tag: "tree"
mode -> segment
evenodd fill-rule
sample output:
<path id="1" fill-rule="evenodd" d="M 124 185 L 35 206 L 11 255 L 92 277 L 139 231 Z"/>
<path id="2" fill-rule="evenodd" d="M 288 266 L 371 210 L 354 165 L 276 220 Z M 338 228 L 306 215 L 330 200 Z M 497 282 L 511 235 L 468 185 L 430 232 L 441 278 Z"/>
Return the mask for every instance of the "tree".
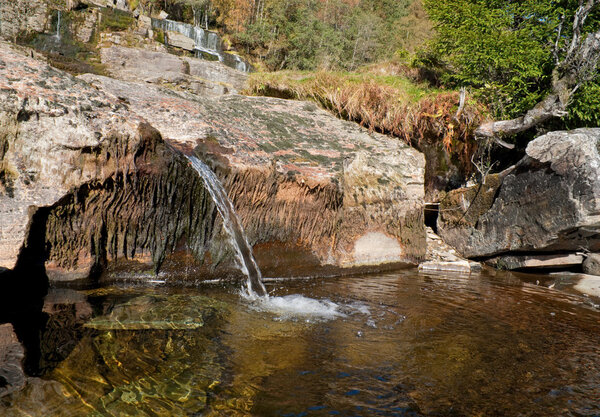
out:
<path id="1" fill-rule="evenodd" d="M 598 77 L 598 63 L 600 59 L 600 0 L 528 0 L 522 1 L 500 0 L 425 0 L 426 9 L 435 23 L 438 36 L 434 45 L 435 52 L 447 62 L 449 70 L 446 82 L 461 86 L 469 86 L 486 95 L 495 117 L 509 119 L 484 123 L 475 132 L 477 138 L 492 139 L 503 144 L 502 137 L 523 132 L 557 117 L 564 117 L 577 91 Z"/>

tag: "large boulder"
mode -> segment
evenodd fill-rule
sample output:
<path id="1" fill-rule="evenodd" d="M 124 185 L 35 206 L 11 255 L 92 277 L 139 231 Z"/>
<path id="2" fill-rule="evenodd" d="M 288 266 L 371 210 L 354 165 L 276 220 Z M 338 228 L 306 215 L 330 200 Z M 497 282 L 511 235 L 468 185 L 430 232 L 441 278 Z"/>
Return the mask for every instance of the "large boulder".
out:
<path id="1" fill-rule="evenodd" d="M 219 62 L 215 62 L 194 58 L 176 56 L 165 52 L 118 46 L 101 47 L 100 53 L 102 62 L 111 76 L 125 81 L 143 81 L 147 83 L 163 84 L 200 95 L 219 95 L 238 92 L 244 88 L 247 78 L 247 74 L 231 68 Z"/>
<path id="2" fill-rule="evenodd" d="M 8 44 L 0 42 L 0 268 L 30 267 L 41 261 L 50 279 L 69 279 L 86 278 L 111 262 L 123 259 L 145 266 L 160 265 L 166 254 L 174 250 L 184 237 L 197 256 L 202 256 L 212 231 L 214 206 L 201 181 L 183 158 L 164 143 L 158 132 L 117 98 L 104 94 L 86 83 L 30 57 L 28 52 L 21 53 Z"/>
<path id="3" fill-rule="evenodd" d="M 440 215 L 438 219 L 438 231 L 445 241 L 456 248 L 463 255 L 470 258 L 486 258 L 507 254 L 563 253 L 580 251 L 584 249 L 595 252 L 600 248 L 600 128 L 569 131 L 551 132 L 536 139 L 527 146 L 526 155 L 516 166 L 500 174 L 489 176 L 485 184 L 453 191 L 440 203 Z"/>
<path id="4" fill-rule="evenodd" d="M 15 40 L 20 34 L 32 32 L 41 32 L 46 29 L 50 19 L 47 0 L 16 0 L 12 1 L 0 1 L 0 39 Z"/>
<path id="5" fill-rule="evenodd" d="M 148 273 L 163 271 L 195 279 L 233 272 L 235 261 L 213 203 L 201 179 L 182 154 L 200 155 L 216 171 L 233 201 L 266 275 L 300 275 L 358 267 L 380 269 L 418 260 L 425 255 L 425 233 L 423 223 L 423 156 L 397 141 L 337 119 L 310 103 L 236 96 L 206 98 L 142 83 L 138 84 L 89 75 L 76 79 L 0 42 L 0 267 L 11 269 L 41 262 L 51 280 L 87 278 L 103 271 L 119 275 L 121 271 Z"/>
<path id="6" fill-rule="evenodd" d="M 423 219 L 423 194 L 424 158 L 420 153 L 399 141 L 366 130 L 353 123 L 342 121 L 311 103 L 262 97 L 224 96 L 209 99 L 163 89 L 153 85 L 119 81 L 105 77 L 88 74 L 80 77 L 101 89 L 124 99 L 136 113 L 151 121 L 169 144 L 185 153 L 197 153 L 214 168 L 228 191 L 256 253 L 260 266 L 271 274 L 283 275 L 312 274 L 319 268 L 375 267 L 417 261 L 425 255 L 426 246 Z"/>

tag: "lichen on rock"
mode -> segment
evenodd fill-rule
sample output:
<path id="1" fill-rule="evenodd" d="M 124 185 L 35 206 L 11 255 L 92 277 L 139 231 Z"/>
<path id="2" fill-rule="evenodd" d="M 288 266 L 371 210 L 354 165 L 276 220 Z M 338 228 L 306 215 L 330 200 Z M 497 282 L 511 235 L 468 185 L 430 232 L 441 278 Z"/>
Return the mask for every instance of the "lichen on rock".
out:
<path id="1" fill-rule="evenodd" d="M 198 155 L 216 171 L 239 215 L 266 275 L 304 275 L 326 270 L 339 273 L 353 267 L 379 269 L 416 261 L 425 255 L 425 232 L 423 222 L 423 155 L 406 145 L 336 118 L 305 103 L 277 99 L 236 96 L 204 97 L 144 83 L 126 82 L 89 74 L 76 78 L 57 70 L 1 42 L 0 91 L 2 193 L 0 197 L 0 265 L 6 268 L 41 262 L 51 280 L 89 278 L 107 271 L 112 275 L 147 276 L 163 271 L 173 278 L 179 274 L 193 280 L 233 274 L 235 261 L 215 209 L 201 179 L 189 165 L 183 154 Z M 277 262 L 261 261 L 282 253 Z"/>
<path id="2" fill-rule="evenodd" d="M 444 240 L 456 248 L 464 255 L 471 258 L 487 258 L 498 255 L 525 254 L 569 253 L 584 250 L 595 252 L 600 248 L 600 154 L 598 150 L 600 141 L 600 129 L 578 129 L 572 131 L 552 132 L 535 139 L 527 146 L 526 155 L 517 165 L 500 175 L 488 177 L 485 185 L 450 192 L 440 206 L 438 229 Z"/>

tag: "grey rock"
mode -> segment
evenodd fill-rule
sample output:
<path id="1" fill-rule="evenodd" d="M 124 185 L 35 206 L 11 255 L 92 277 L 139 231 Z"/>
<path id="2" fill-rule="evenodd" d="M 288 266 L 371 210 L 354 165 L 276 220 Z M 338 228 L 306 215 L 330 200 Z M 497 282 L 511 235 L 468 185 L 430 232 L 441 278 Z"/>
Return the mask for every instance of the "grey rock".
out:
<path id="1" fill-rule="evenodd" d="M 600 128 L 569 131 L 552 132 L 537 138 L 528 145 L 525 157 L 512 169 L 489 177 L 485 185 L 452 191 L 441 203 L 438 230 L 443 239 L 468 258 L 488 257 L 521 252 L 576 252 L 584 249 L 597 252 L 600 248 Z"/>
<path id="2" fill-rule="evenodd" d="M 0 39 L 13 40 L 18 35 L 22 33 L 37 32 L 43 32 L 49 23 L 48 2 L 45 0 L 12 0 L 10 1 L 0 1 Z"/>
<path id="3" fill-rule="evenodd" d="M 600 254 L 596 253 L 588 253 L 583 263 L 583 272 L 586 274 L 600 276 Z"/>
<path id="4" fill-rule="evenodd" d="M 157 84 L 168 84 L 178 89 L 200 95 L 219 95 L 237 92 L 244 88 L 247 78 L 246 74 L 228 67 L 218 62 L 213 62 L 199 59 L 180 57 L 163 52 L 117 46 L 101 48 L 101 59 L 111 76 L 125 81 L 140 81 Z"/>
<path id="5" fill-rule="evenodd" d="M 582 264 L 584 256 L 576 254 L 557 254 L 541 255 L 513 255 L 496 257 L 488 260 L 488 263 L 501 269 L 513 270 L 520 269 L 557 269 L 574 267 Z"/>
<path id="6" fill-rule="evenodd" d="M 195 45 L 194 40 L 184 35 L 177 32 L 171 31 L 167 31 L 166 34 L 167 41 L 169 45 L 175 47 L 183 49 L 189 51 L 194 51 Z"/>

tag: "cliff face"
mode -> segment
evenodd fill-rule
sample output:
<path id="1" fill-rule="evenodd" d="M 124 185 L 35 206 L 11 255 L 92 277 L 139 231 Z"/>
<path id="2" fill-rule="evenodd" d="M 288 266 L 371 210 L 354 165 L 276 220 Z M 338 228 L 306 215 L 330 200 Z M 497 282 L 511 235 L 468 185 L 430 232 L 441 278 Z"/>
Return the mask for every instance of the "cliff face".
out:
<path id="1" fill-rule="evenodd" d="M 221 179 L 243 222 L 251 243 L 255 245 L 261 267 L 271 266 L 280 273 L 290 274 L 301 273 L 295 268 L 375 266 L 391 263 L 413 262 L 425 255 L 425 233 L 422 219 L 424 159 L 420 153 L 398 141 L 365 130 L 352 123 L 341 121 L 310 103 L 261 97 L 224 96 L 215 98 L 202 98 L 181 92 L 170 91 L 146 84 L 119 81 L 99 76 L 85 75 L 81 78 L 127 101 L 133 111 L 151 121 L 169 144 L 185 153 L 196 153 L 210 163 Z M 285 260 L 286 254 L 305 253 L 305 261 Z M 281 255 L 273 259 L 273 250 Z"/>
<path id="2" fill-rule="evenodd" d="M 0 46 L 0 202 L 0 267 L 14 268 L 18 262 L 44 262 L 50 279 L 81 278 L 120 258 L 150 266 L 157 266 L 187 235 L 191 250 L 201 258 L 214 220 L 214 208 L 195 172 L 189 168 L 183 157 L 169 148 L 162 140 L 159 133 L 117 99 L 106 95 L 83 82 L 20 53 L 4 42 Z"/>
<path id="3" fill-rule="evenodd" d="M 308 103 L 230 95 L 213 98 L 86 74 L 79 79 L 54 69 L 7 44 L 0 43 L 0 266 L 8 268 L 41 262 L 52 280 L 86 278 L 107 270 L 115 274 L 166 271 L 169 275 L 197 279 L 231 273 L 235 264 L 213 204 L 201 180 L 182 154 L 196 154 L 208 162 L 219 176 L 235 206 L 266 275 L 304 275 L 353 267 L 384 268 L 418 259 L 426 253 L 422 214 L 424 160 L 421 154 L 405 145 L 338 119 Z"/>

